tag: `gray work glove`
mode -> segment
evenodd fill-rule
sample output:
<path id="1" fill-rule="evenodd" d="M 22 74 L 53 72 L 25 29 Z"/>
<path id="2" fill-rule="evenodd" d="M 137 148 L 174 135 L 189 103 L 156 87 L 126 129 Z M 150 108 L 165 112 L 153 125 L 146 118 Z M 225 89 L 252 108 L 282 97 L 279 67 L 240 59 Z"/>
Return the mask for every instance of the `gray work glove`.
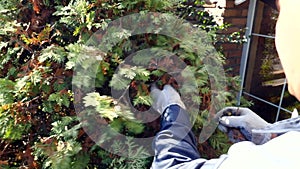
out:
<path id="1" fill-rule="evenodd" d="M 232 129 L 237 129 L 242 133 L 246 140 L 251 141 L 256 144 L 262 144 L 270 140 L 271 138 L 271 134 L 269 133 L 258 134 L 251 131 L 254 129 L 261 129 L 271 125 L 268 123 L 251 110 L 247 108 L 230 107 L 226 107 L 220 111 L 216 114 L 216 118 L 219 120 L 219 124 L 218 128 L 222 131 L 228 134 L 229 138 L 233 141 L 236 142 L 233 137 L 232 134 Z"/>
<path id="2" fill-rule="evenodd" d="M 151 87 L 151 91 L 150 94 L 153 100 L 153 102 L 152 107 L 161 114 L 162 114 L 167 107 L 171 105 L 177 105 L 184 109 L 186 109 L 186 108 L 180 97 L 178 93 L 174 88 L 169 85 L 165 85 L 163 89 L 163 90 L 158 89 L 154 83 Z"/>

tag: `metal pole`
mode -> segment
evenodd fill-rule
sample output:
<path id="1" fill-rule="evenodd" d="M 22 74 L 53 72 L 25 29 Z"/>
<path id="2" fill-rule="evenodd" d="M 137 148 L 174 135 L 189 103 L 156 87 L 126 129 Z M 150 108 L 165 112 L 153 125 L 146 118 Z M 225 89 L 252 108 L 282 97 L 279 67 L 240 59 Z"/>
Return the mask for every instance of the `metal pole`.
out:
<path id="1" fill-rule="evenodd" d="M 286 87 L 287 81 L 287 79 L 285 79 L 282 90 L 280 101 L 278 107 L 278 109 L 276 117 L 275 122 L 277 122 L 279 117 L 280 112 L 283 99 Z"/>
<path id="2" fill-rule="evenodd" d="M 243 51 L 241 61 L 240 72 L 241 80 L 241 84 L 239 93 L 237 97 L 237 105 L 240 106 L 241 99 L 243 92 L 244 85 L 246 72 L 247 65 L 249 54 L 251 42 L 251 37 L 254 23 L 255 15 L 257 0 L 251 0 L 249 6 L 248 10 L 247 25 L 247 30 L 245 34 L 246 34 L 247 42 L 243 47 Z"/>
<path id="3" fill-rule="evenodd" d="M 275 39 L 275 36 L 266 35 L 254 33 L 252 33 L 252 35 L 260 37 L 268 38 L 273 39 Z"/>
<path id="4" fill-rule="evenodd" d="M 288 110 L 277 105 L 267 101 L 261 98 L 246 92 L 244 92 L 242 93 L 253 98 L 260 101 L 270 105 L 279 109 L 280 110 L 282 110 L 291 114 L 292 114 L 292 112 Z"/>

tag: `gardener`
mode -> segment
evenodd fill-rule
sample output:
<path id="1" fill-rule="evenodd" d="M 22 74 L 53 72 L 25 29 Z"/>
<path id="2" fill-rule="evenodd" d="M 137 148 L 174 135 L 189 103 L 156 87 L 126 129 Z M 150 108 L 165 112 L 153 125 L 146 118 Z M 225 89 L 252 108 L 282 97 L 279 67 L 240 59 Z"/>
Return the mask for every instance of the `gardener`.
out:
<path id="1" fill-rule="evenodd" d="M 152 166 L 153 169 L 174 168 L 192 169 L 193 168 L 209 169 L 213 168 L 222 169 L 278 169 L 282 168 L 291 169 L 299 169 L 300 167 L 298 160 L 300 153 L 300 132 L 292 131 L 273 138 L 275 135 L 267 134 L 263 134 L 256 139 L 252 138 L 255 143 L 249 141 L 245 141 L 233 144 L 230 148 L 227 154 L 223 155 L 216 159 L 208 160 L 201 158 L 197 149 L 194 134 L 190 131 L 191 125 L 188 115 L 185 110 L 186 108 L 179 95 L 170 85 L 165 85 L 162 91 L 154 86 L 150 89 L 154 101 L 153 106 L 161 115 L 161 130 L 157 135 L 153 143 L 155 150 L 155 155 Z M 300 39 L 300 20 L 299 15 L 300 0 L 277 0 L 277 6 L 280 12 L 276 28 L 276 45 L 288 82 L 289 92 L 300 100 L 300 63 L 300 49 L 298 40 Z M 216 114 L 220 116 L 226 111 L 237 111 L 241 114 L 238 116 L 230 116 L 220 117 L 220 127 L 226 130 L 232 128 L 243 129 L 250 134 L 255 129 L 265 128 L 270 125 L 249 109 L 245 108 L 227 107 Z"/>

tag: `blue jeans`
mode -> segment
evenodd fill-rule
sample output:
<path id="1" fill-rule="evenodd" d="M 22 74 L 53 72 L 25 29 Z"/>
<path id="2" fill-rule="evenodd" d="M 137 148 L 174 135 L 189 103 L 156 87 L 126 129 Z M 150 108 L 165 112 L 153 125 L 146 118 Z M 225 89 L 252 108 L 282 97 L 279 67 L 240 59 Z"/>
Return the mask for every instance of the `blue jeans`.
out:
<path id="1" fill-rule="evenodd" d="M 161 130 L 156 136 L 153 142 L 153 147 L 155 152 L 155 156 L 152 165 L 152 169 L 177 168 L 192 169 L 201 168 L 206 161 L 205 159 L 201 158 L 196 146 L 196 142 L 195 137 L 191 130 L 192 126 L 188 115 L 186 111 L 177 105 L 171 105 L 165 110 L 161 117 Z"/>

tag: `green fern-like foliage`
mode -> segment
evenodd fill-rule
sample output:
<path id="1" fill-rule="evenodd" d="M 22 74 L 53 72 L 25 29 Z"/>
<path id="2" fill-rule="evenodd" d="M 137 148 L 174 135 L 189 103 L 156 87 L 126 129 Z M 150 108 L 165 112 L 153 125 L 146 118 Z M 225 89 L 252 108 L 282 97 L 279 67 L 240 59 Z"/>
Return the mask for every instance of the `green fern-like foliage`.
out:
<path id="1" fill-rule="evenodd" d="M 190 110 L 191 114 L 196 114 L 194 132 L 199 134 L 209 115 L 207 110 L 210 105 L 223 106 L 217 100 L 226 100 L 227 105 L 233 104 L 235 95 L 233 91 L 238 79 L 234 78 L 216 77 L 213 73 L 208 74 L 207 70 L 214 72 L 217 65 L 224 63 L 224 58 L 218 54 L 207 57 L 217 39 L 217 31 L 227 26 L 217 26 L 206 13 L 199 12 L 196 7 L 203 1 L 167 0 L 124 0 L 120 1 L 76 0 L 37 0 L 33 1 L 1 0 L 0 5 L 0 144 L 1 151 L 0 162 L 0 168 L 125 168 L 150 168 L 152 157 L 147 158 L 150 153 L 146 148 L 136 144 L 131 138 L 154 136 L 159 127 L 159 123 L 151 123 L 143 124 L 142 119 L 148 118 L 147 112 L 150 108 L 152 101 L 149 95 L 150 84 L 155 83 L 161 88 L 164 84 L 171 84 L 183 94 L 183 99 L 192 105 L 202 105 L 198 108 Z M 105 45 L 101 47 L 91 43 L 90 37 L 98 30 L 105 30 L 111 22 L 118 18 L 132 14 L 145 14 L 149 12 L 159 12 L 169 14 L 157 20 L 157 25 L 164 25 L 160 21 L 172 22 L 173 15 L 191 21 L 195 26 L 203 30 L 210 35 L 203 39 L 200 30 L 197 38 L 186 34 L 179 39 L 161 34 L 158 26 L 155 34 L 151 33 L 132 35 L 129 29 L 116 30 L 110 29 L 107 36 L 102 39 Z M 211 139 L 198 148 L 203 156 L 213 157 L 225 151 L 228 146 L 225 136 L 216 132 Z M 114 138 L 114 133 L 101 129 L 94 132 L 106 137 L 96 140 L 85 129 L 96 128 L 105 124 L 118 133 L 125 135 L 127 139 L 122 142 Z M 209 78 L 229 81 L 232 86 L 220 93 L 212 93 Z M 178 73 L 177 69 L 183 68 L 177 63 L 185 63 L 187 71 Z M 112 151 L 102 149 L 103 144 L 111 144 Z M 179 78 L 191 79 L 181 87 Z M 111 152 L 123 153 L 126 149 L 128 157 L 119 156 Z M 135 21 L 131 21 L 123 25 L 131 26 L 135 26 Z M 203 63 L 208 61 L 213 66 L 205 67 Z M 173 27 L 166 27 L 166 31 L 173 32 Z M 210 100 L 210 95 L 217 95 L 215 100 Z M 135 30 L 141 29 L 141 25 L 136 25 Z M 202 46 L 201 50 L 195 51 L 197 46 Z M 217 149 L 206 153 L 204 149 L 208 150 Z M 88 78 L 90 74 L 96 75 L 92 78 Z M 217 83 L 217 87 L 225 87 Z M 128 63 L 127 57 L 132 57 Z M 168 69 L 167 65 L 174 65 Z M 200 95 L 193 95 L 196 91 Z M 193 86 L 198 86 L 195 91 Z M 116 95 L 111 95 L 113 90 Z M 89 88 L 92 84 L 94 88 Z"/>

